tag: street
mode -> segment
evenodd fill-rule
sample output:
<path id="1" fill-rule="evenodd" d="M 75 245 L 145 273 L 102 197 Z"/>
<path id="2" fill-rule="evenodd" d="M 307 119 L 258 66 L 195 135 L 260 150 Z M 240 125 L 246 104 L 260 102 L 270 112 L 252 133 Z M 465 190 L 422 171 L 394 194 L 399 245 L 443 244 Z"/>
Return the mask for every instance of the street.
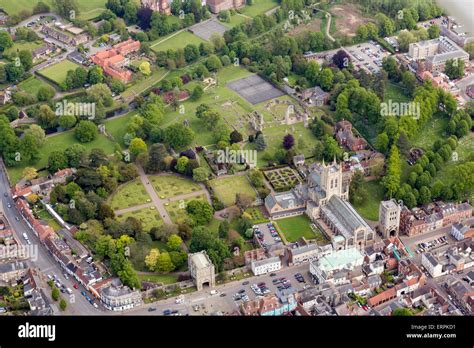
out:
<path id="1" fill-rule="evenodd" d="M 22 244 L 26 244 L 22 234 L 26 233 L 32 244 L 37 246 L 37 261 L 28 260 L 27 262 L 30 267 L 39 269 L 44 275 L 49 274 L 54 274 L 58 276 L 63 283 L 73 291 L 73 295 L 61 294 L 67 300 L 68 304 L 67 310 L 62 314 L 69 315 L 90 315 L 102 313 L 93 307 L 80 293 L 86 289 L 80 286 L 78 290 L 73 288 L 73 283 L 77 282 L 73 279 L 65 280 L 62 275 L 64 271 L 40 242 L 36 236 L 21 217 L 11 197 L 9 186 L 4 169 L 3 163 L 0 164 L 0 195 L 1 199 L 0 206 L 0 211 L 3 212 L 9 223 L 18 242 Z M 8 197 L 4 197 L 4 192 L 8 192 Z M 17 216 L 21 219 L 19 221 L 15 220 Z M 11 208 L 8 208 L 8 203 L 11 203 Z"/>

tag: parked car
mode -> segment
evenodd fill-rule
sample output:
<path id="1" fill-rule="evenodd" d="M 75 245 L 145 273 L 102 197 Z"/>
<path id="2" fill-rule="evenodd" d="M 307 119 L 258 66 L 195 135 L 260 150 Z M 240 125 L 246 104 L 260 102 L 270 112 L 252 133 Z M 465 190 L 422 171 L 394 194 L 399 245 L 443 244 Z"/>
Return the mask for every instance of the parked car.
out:
<path id="1" fill-rule="evenodd" d="M 173 312 L 169 309 L 167 309 L 163 311 L 163 315 L 169 315 Z"/>
<path id="2" fill-rule="evenodd" d="M 243 285 L 244 285 L 244 286 L 249 284 L 249 281 L 245 281 L 241 284 Z"/>
<path id="3" fill-rule="evenodd" d="M 88 294 L 84 291 L 82 291 L 81 293 L 85 298 L 87 295 Z"/>
<path id="4" fill-rule="evenodd" d="M 77 283 L 72 286 L 76 289 L 78 289 L 78 287 L 79 287 Z"/>

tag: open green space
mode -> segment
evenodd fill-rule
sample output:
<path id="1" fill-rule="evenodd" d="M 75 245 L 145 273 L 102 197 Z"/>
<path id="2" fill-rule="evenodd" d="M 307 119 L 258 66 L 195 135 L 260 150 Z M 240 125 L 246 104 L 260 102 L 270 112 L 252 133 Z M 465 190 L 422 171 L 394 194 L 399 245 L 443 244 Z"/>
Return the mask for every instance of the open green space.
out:
<path id="1" fill-rule="evenodd" d="M 182 122 L 187 119 L 196 136 L 193 144 L 200 145 L 209 145 L 215 143 L 215 138 L 211 129 L 206 128 L 202 121 L 198 119 L 195 115 L 196 108 L 201 104 L 206 104 L 219 111 L 224 122 L 231 128 L 233 127 L 246 136 L 248 132 L 248 121 L 245 121 L 245 115 L 253 110 L 252 105 L 240 97 L 237 93 L 226 87 L 226 84 L 231 81 L 252 75 L 253 74 L 243 68 L 231 65 L 222 69 L 215 75 L 219 86 L 209 87 L 200 99 L 196 101 L 189 99 L 180 104 L 184 107 L 184 113 L 180 113 L 179 109 L 175 111 L 170 107 L 166 108 L 165 117 L 163 121 L 163 126 L 165 127 L 178 122 Z M 180 70 L 179 73 L 173 72 L 167 76 L 168 79 L 174 76 L 179 76 L 186 72 L 186 70 Z M 184 86 L 185 89 L 192 90 L 191 83 Z"/>
<path id="2" fill-rule="evenodd" d="M 141 282 L 142 281 L 152 282 L 155 283 L 172 284 L 177 282 L 178 276 L 174 274 L 165 274 L 145 273 L 141 273 L 137 275 Z"/>
<path id="3" fill-rule="evenodd" d="M 32 95 L 36 95 L 38 91 L 41 87 L 47 86 L 49 85 L 45 82 L 35 77 L 31 77 L 26 80 L 22 81 L 18 86 L 20 89 L 27 93 Z"/>
<path id="4" fill-rule="evenodd" d="M 140 80 L 135 81 L 133 85 L 125 90 L 121 95 L 125 98 L 132 97 L 136 96 L 157 84 L 163 77 L 167 75 L 167 72 L 163 69 L 155 69 L 150 76 L 144 77 Z"/>
<path id="5" fill-rule="evenodd" d="M 199 46 L 199 44 L 206 41 L 186 30 L 184 30 L 176 34 L 174 33 L 159 39 L 151 43 L 150 47 L 154 52 L 165 51 L 172 49 L 184 48 L 187 44 L 193 44 Z"/>
<path id="6" fill-rule="evenodd" d="M 309 218 L 305 215 L 299 215 L 297 216 L 281 219 L 273 222 L 278 225 L 280 231 L 285 237 L 288 242 L 295 242 L 301 238 L 301 237 L 305 237 L 307 239 L 312 239 L 316 238 L 316 234 L 313 231 L 310 226 L 310 222 Z"/>
<path id="7" fill-rule="evenodd" d="M 12 184 L 17 183 L 21 178 L 23 169 L 28 166 L 40 169 L 46 168 L 48 164 L 48 158 L 51 152 L 65 149 L 71 145 L 78 143 L 78 142 L 74 135 L 74 130 L 63 132 L 56 135 L 50 136 L 47 137 L 44 144 L 39 151 L 39 155 L 40 159 L 36 162 L 32 164 L 23 164 L 19 166 L 7 168 Z M 114 153 L 114 144 L 104 135 L 98 135 L 94 141 L 82 144 L 86 148 L 87 152 L 94 148 L 102 149 L 105 153 L 109 155 Z"/>
<path id="8" fill-rule="evenodd" d="M 410 101 L 409 97 L 404 94 L 404 92 L 403 88 L 398 85 L 393 83 L 394 82 L 388 82 L 386 86 L 384 93 L 384 102 L 388 102 L 390 100 L 393 102 L 408 102 Z"/>
<path id="9" fill-rule="evenodd" d="M 368 220 L 374 221 L 378 221 L 379 207 L 380 202 L 384 197 L 384 190 L 379 180 L 374 180 L 372 181 L 364 182 L 363 186 L 367 192 L 367 198 L 360 204 L 355 204 L 354 207 L 359 214 L 364 218 Z"/>
<path id="10" fill-rule="evenodd" d="M 441 115 L 437 113 L 424 125 L 423 130 L 415 134 L 412 140 L 412 145 L 415 147 L 420 147 L 426 151 L 430 149 L 436 140 L 444 138 L 445 130 L 447 126 L 448 120 L 446 117 L 442 117 Z"/>
<path id="11" fill-rule="evenodd" d="M 117 210 L 127 208 L 138 205 L 149 203 L 152 202 L 145 188 L 138 178 L 134 180 L 120 186 L 119 186 L 110 199 L 110 204 L 113 210 Z"/>
<path id="12" fill-rule="evenodd" d="M 137 114 L 137 111 L 133 111 L 128 114 L 111 119 L 104 121 L 106 132 L 112 136 L 116 142 L 118 142 L 121 146 L 125 147 L 125 144 L 123 142 L 123 138 L 126 133 L 126 126 L 129 121 L 133 116 Z"/>
<path id="13" fill-rule="evenodd" d="M 254 4 L 249 6 L 248 5 L 243 8 L 244 9 L 239 10 L 239 12 L 245 15 L 252 17 L 254 17 L 258 15 L 263 14 L 279 5 L 278 1 L 274 0 L 254 0 Z"/>
<path id="14" fill-rule="evenodd" d="M 256 193 L 246 176 L 229 176 L 231 177 L 219 178 L 210 181 L 210 185 L 221 202 L 227 207 L 235 204 L 236 194 L 240 193 L 245 194 L 253 198 L 256 198 Z"/>
<path id="15" fill-rule="evenodd" d="M 26 41 L 16 41 L 18 42 L 14 42 L 14 45 L 6 50 L 4 52 L 5 55 L 9 55 L 15 52 L 18 52 L 24 50 L 28 51 L 32 51 L 44 45 L 45 44 L 41 41 L 28 42 Z"/>
<path id="16" fill-rule="evenodd" d="M 143 231 L 148 232 L 154 227 L 159 227 L 164 223 L 160 216 L 155 207 L 151 207 L 155 209 L 147 208 L 125 213 L 116 217 L 120 221 L 124 221 L 129 217 L 133 217 L 139 220 L 142 224 Z"/>
<path id="17" fill-rule="evenodd" d="M 49 79 L 59 85 L 60 84 L 65 81 L 67 74 L 68 70 L 74 70 L 79 67 L 79 65 L 68 60 L 64 60 L 60 62 L 38 71 L 37 73 Z"/>
<path id="18" fill-rule="evenodd" d="M 41 1 L 47 4 L 53 11 L 53 0 L 0 0 L 0 8 L 4 9 L 9 15 L 18 14 L 22 11 L 26 10 L 32 12 L 33 8 Z M 75 0 L 79 8 L 79 19 L 87 20 L 98 16 L 101 12 L 105 10 L 105 6 L 106 0 Z"/>
<path id="19" fill-rule="evenodd" d="M 200 186 L 194 182 L 190 180 L 185 178 L 172 175 L 163 175 L 151 176 L 150 174 L 149 179 L 153 186 L 158 196 L 162 199 L 174 197 L 180 195 L 198 191 L 202 190 Z"/>
<path id="20" fill-rule="evenodd" d="M 55 230 L 53 231 L 58 231 L 62 229 L 62 228 L 59 224 L 45 209 L 42 209 L 38 211 L 37 210 L 38 218 L 43 220 L 47 222 L 49 226 L 50 226 Z"/>
<path id="21" fill-rule="evenodd" d="M 270 221 L 269 220 L 269 219 L 265 217 L 262 211 L 261 207 L 250 207 L 245 210 L 245 213 L 249 215 L 250 216 L 250 220 L 252 224 L 257 224 Z"/>
<path id="22" fill-rule="evenodd" d="M 187 203 L 193 200 L 196 200 L 207 201 L 206 197 L 204 194 L 196 196 L 190 198 L 172 201 L 164 204 L 167 211 L 172 221 L 175 223 L 180 219 L 186 217 L 187 215 L 186 211 L 186 207 Z"/>

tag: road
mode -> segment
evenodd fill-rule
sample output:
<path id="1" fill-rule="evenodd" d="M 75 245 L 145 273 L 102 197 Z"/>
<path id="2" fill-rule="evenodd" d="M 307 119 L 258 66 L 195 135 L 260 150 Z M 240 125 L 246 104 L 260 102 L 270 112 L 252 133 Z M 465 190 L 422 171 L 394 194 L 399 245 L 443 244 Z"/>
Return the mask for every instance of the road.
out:
<path id="1" fill-rule="evenodd" d="M 64 271 L 40 242 L 36 236 L 27 225 L 25 221 L 21 218 L 17 222 L 16 218 L 21 216 L 15 206 L 10 194 L 10 190 L 3 163 L 0 163 L 0 211 L 3 211 L 14 233 L 16 239 L 19 243 L 26 244 L 22 234 L 27 233 L 29 239 L 33 245 L 37 246 L 37 259 L 28 261 L 30 268 L 36 268 L 45 274 L 54 274 L 58 276 L 63 284 L 72 289 L 74 297 L 69 297 L 68 309 L 62 314 L 67 315 L 96 315 L 102 313 L 100 310 L 94 308 L 80 293 L 85 288 L 73 289 L 73 280 L 65 280 L 62 275 Z M 68 298 L 65 293 L 61 295 L 66 299 Z M 6 191 L 9 197 L 3 196 Z M 8 203 L 11 203 L 11 208 L 8 208 Z"/>
<path id="2" fill-rule="evenodd" d="M 211 289 L 208 288 L 202 291 L 184 295 L 184 303 L 180 304 L 175 304 L 175 297 L 149 304 L 146 304 L 121 314 L 126 315 L 163 315 L 163 311 L 167 309 L 178 310 L 181 315 L 208 315 L 219 311 L 226 315 L 239 309 L 240 301 L 233 301 L 233 295 L 243 288 L 251 300 L 257 297 L 251 289 L 249 285 L 265 282 L 271 293 L 276 293 L 276 286 L 271 283 L 273 279 L 284 277 L 290 281 L 292 285 L 296 290 L 304 289 L 305 283 L 298 283 L 294 277 L 295 274 L 299 272 L 304 276 L 307 284 L 311 284 L 309 272 L 309 263 L 302 264 L 290 267 L 285 267 L 276 272 L 276 276 L 272 278 L 269 274 L 257 276 L 253 276 L 240 280 L 218 285 L 212 289 L 218 292 L 215 296 L 210 294 Z M 200 306 L 199 312 L 193 309 L 196 304 Z M 148 312 L 149 307 L 156 308 L 156 311 Z M 250 282 L 247 286 L 241 284 L 246 281 Z M 222 292 L 227 295 L 221 297 Z"/>

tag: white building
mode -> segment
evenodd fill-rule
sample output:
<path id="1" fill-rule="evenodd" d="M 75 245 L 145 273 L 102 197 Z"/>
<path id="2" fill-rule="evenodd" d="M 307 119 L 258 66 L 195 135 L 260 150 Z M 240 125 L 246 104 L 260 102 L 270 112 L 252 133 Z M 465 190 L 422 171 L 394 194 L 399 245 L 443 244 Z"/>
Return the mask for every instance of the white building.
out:
<path id="1" fill-rule="evenodd" d="M 472 237 L 474 235 L 474 231 L 471 230 L 469 226 L 461 224 L 462 223 L 456 223 L 452 225 L 451 234 L 456 240 L 462 240 L 466 238 Z"/>
<path id="2" fill-rule="evenodd" d="M 262 260 L 254 261 L 252 261 L 251 265 L 252 271 L 255 275 L 259 275 L 267 273 L 276 271 L 281 269 L 281 262 L 279 257 L 270 257 L 272 258 L 267 258 Z"/>
<path id="3" fill-rule="evenodd" d="M 317 260 L 310 261 L 309 272 L 318 283 L 323 283 L 330 279 L 334 279 L 334 276 L 338 271 L 345 270 L 349 271 L 363 264 L 364 257 L 358 249 L 354 248 L 339 250 L 329 255 L 323 257 Z"/>
<path id="4" fill-rule="evenodd" d="M 432 253 L 427 252 L 422 254 L 422 259 L 421 257 L 422 264 L 431 276 L 434 278 L 441 276 L 443 273 L 443 265 L 434 257 Z"/>

